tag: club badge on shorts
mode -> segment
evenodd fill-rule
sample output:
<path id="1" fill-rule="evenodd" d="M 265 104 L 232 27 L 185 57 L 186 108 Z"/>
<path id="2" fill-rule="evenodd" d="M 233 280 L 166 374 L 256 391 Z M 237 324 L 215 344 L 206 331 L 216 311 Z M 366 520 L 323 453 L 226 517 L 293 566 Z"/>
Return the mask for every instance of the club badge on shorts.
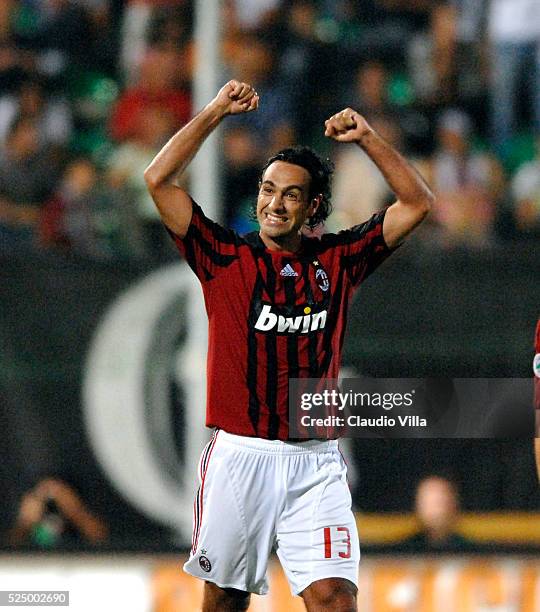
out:
<path id="1" fill-rule="evenodd" d="M 540 353 L 537 353 L 534 358 L 533 363 L 533 369 L 534 375 L 538 378 L 540 378 Z"/>
<path id="2" fill-rule="evenodd" d="M 206 556 L 202 555 L 199 558 L 199 564 L 201 568 L 204 572 L 210 572 L 212 568 L 211 564 L 209 560 Z"/>

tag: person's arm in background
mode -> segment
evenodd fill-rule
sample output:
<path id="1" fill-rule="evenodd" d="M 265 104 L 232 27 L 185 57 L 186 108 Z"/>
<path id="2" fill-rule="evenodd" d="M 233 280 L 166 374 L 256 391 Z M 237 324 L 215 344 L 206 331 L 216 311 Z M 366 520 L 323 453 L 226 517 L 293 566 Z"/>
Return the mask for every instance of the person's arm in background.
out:
<path id="1" fill-rule="evenodd" d="M 356 143 L 370 158 L 382 173 L 389 187 L 398 199 L 388 208 L 384 219 L 383 234 L 386 244 L 391 248 L 396 246 L 423 220 L 430 210 L 435 198 L 428 186 L 418 172 L 389 144 L 373 129 L 361 115 L 348 107 L 325 122 L 326 129 L 325 135 L 339 142 L 347 142 Z"/>
<path id="2" fill-rule="evenodd" d="M 98 544 L 104 542 L 108 539 L 109 532 L 108 528 L 103 521 L 90 512 L 82 501 L 72 488 L 63 482 L 59 480 L 51 478 L 43 481 L 36 487 L 35 493 L 38 498 L 44 500 L 53 500 L 64 518 L 68 520 L 77 530 L 84 539 L 93 544 Z"/>
<path id="3" fill-rule="evenodd" d="M 258 105 L 258 95 L 250 85 L 232 80 L 221 88 L 216 97 L 184 127 L 172 137 L 156 156 L 145 171 L 144 176 L 148 188 L 166 226 L 180 238 L 184 237 L 190 224 L 192 213 L 191 199 L 188 193 L 174 184 L 175 177 L 184 171 L 205 140 L 226 116 L 255 110 Z"/>
<path id="4" fill-rule="evenodd" d="M 31 490 L 22 497 L 20 505 L 14 525 L 9 531 L 7 537 L 8 546 L 19 546 L 27 543 L 28 537 L 34 526 L 38 524 L 42 518 L 45 508 L 45 504 L 44 500 L 37 496 L 34 490 Z"/>
<path id="5" fill-rule="evenodd" d="M 107 540 L 109 532 L 107 527 L 102 520 L 93 515 L 85 506 L 80 498 L 68 485 L 57 479 L 49 478 L 41 481 L 31 490 L 23 496 L 15 524 L 8 534 L 8 545 L 13 546 L 19 546 L 30 542 L 29 537 L 33 529 L 43 520 L 48 501 L 54 501 L 62 517 L 75 527 L 84 539 L 93 544 L 98 544 Z"/>

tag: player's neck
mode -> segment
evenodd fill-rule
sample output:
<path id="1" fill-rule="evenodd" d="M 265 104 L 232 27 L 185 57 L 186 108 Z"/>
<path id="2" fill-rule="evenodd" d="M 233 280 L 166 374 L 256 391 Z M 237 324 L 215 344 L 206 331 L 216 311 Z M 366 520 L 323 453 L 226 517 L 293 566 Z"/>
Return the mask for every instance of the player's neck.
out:
<path id="1" fill-rule="evenodd" d="M 279 251 L 295 253 L 300 252 L 301 242 L 301 234 L 297 233 L 277 238 L 272 238 L 259 231 L 259 235 L 266 248 L 272 251 L 281 252 Z"/>

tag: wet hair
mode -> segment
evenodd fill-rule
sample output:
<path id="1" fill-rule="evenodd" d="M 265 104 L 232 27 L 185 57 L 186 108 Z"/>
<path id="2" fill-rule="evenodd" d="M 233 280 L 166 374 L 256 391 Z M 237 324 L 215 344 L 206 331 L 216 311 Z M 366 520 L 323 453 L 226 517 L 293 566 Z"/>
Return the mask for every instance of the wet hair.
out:
<path id="1" fill-rule="evenodd" d="M 281 150 L 267 160 L 262 170 L 261 179 L 269 166 L 276 161 L 281 161 L 300 166 L 304 168 L 309 173 L 311 178 L 308 198 L 310 203 L 316 197 L 321 195 L 322 197 L 316 212 L 306 221 L 306 225 L 311 229 L 325 221 L 332 211 L 331 194 L 331 180 L 334 169 L 334 165 L 330 160 L 321 158 L 315 151 L 308 147 L 300 146 Z"/>

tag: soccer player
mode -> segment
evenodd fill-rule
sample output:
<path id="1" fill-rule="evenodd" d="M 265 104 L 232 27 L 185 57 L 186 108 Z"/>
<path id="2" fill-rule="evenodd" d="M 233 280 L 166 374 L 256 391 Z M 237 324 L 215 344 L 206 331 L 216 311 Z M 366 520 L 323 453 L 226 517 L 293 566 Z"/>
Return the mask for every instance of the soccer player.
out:
<path id="1" fill-rule="evenodd" d="M 333 609 L 347 612 L 356 610 L 359 546 L 344 463 L 335 440 L 288 440 L 288 378 L 338 378 L 349 300 L 354 290 L 426 216 L 433 202 L 433 194 L 414 169 L 372 129 L 360 114 L 348 107 L 325 122 L 325 135 L 339 142 L 353 143 L 362 148 L 379 168 L 398 200 L 364 223 L 337 234 L 309 237 L 309 230 L 325 220 L 330 211 L 330 165 L 308 148 L 284 149 L 269 159 L 262 172 L 256 206 L 259 231 L 242 236 L 211 221 L 185 191 L 174 185 L 174 178 L 185 169 L 207 137 L 226 116 L 256 111 L 260 99 L 251 85 L 233 80 L 222 87 L 215 98 L 162 148 L 145 172 L 146 182 L 162 217 L 179 250 L 202 284 L 209 324 L 207 407 L 206 425 L 216 429 L 201 456 L 199 471 L 200 487 L 194 504 L 194 529 L 191 554 L 183 569 L 205 581 L 203 611 L 246 610 L 251 593 L 267 592 L 266 571 L 271 550 L 275 549 L 294 593 L 302 596 L 309 612 Z"/>

